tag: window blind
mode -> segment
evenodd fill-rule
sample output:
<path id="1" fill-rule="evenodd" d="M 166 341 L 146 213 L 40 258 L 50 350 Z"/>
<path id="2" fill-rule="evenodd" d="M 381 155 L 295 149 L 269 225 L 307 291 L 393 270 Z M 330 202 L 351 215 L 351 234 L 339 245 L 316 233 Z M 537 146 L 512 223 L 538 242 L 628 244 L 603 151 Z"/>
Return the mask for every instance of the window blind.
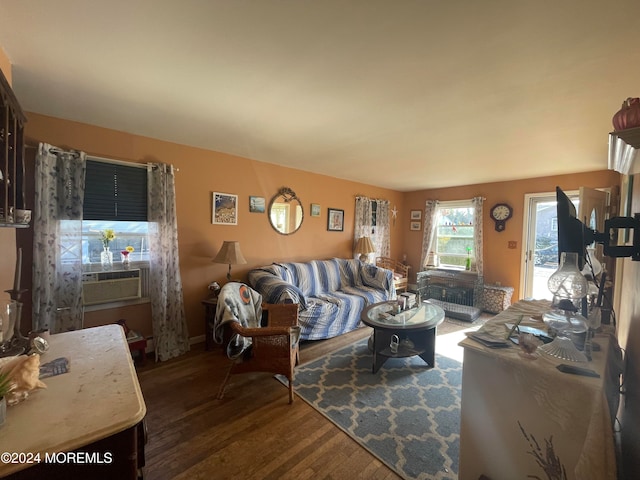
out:
<path id="1" fill-rule="evenodd" d="M 147 221 L 147 172 L 145 168 L 131 167 L 119 164 L 92 160 L 87 160 L 85 179 L 85 189 L 83 215 L 84 220 L 138 221 Z"/>

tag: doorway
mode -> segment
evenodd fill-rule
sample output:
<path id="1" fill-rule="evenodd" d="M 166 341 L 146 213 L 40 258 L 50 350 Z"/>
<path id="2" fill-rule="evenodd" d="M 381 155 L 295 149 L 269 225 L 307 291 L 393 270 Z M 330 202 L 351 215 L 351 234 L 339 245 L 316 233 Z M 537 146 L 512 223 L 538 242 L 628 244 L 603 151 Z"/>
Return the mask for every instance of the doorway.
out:
<path id="1" fill-rule="evenodd" d="M 546 299 L 551 300 L 552 296 L 547 287 L 547 281 L 549 277 L 558 267 L 559 254 L 558 250 L 556 192 L 525 194 L 525 217 L 526 221 L 523 236 L 523 262 L 520 298 Z M 574 191 L 565 192 L 578 210 L 579 206 L 579 191 Z"/>

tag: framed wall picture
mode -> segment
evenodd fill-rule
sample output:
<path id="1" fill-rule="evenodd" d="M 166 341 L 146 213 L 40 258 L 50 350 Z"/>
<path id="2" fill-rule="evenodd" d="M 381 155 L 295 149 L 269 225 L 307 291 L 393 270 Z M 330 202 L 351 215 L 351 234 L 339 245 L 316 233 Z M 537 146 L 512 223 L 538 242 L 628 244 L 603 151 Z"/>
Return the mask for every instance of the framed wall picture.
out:
<path id="1" fill-rule="evenodd" d="M 410 224 L 410 230 L 414 231 L 418 231 L 421 230 L 421 221 L 411 221 Z"/>
<path id="2" fill-rule="evenodd" d="M 329 208 L 328 209 L 327 231 L 343 231 L 344 225 L 344 210 Z"/>
<path id="3" fill-rule="evenodd" d="M 212 211 L 212 224 L 237 225 L 237 213 L 238 197 L 237 195 L 215 192 L 213 192 Z"/>
<path id="4" fill-rule="evenodd" d="M 420 210 L 411 210 L 410 213 L 410 219 L 413 220 L 421 220 L 422 216 L 422 211 Z"/>
<path id="5" fill-rule="evenodd" d="M 265 198 L 257 196 L 249 196 L 249 211 L 253 213 L 265 213 Z"/>
<path id="6" fill-rule="evenodd" d="M 310 209 L 312 218 L 313 217 L 319 217 L 321 213 L 321 208 L 319 204 L 313 204 L 312 202 Z"/>

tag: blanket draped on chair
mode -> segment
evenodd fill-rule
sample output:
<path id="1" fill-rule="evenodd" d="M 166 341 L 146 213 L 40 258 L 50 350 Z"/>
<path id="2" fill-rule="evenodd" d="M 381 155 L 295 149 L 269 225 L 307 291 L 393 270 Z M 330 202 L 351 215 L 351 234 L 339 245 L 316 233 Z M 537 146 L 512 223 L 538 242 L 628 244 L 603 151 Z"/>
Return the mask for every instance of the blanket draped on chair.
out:
<path id="1" fill-rule="evenodd" d="M 237 282 L 229 282 L 223 286 L 219 294 L 214 325 L 214 342 L 221 344 L 224 338 L 224 326 L 229 322 L 238 322 L 242 327 L 249 328 L 261 327 L 262 307 L 262 296 L 245 284 Z M 235 333 L 230 340 L 227 349 L 227 355 L 233 359 L 238 358 L 251 344 L 251 338 L 247 338 Z"/>

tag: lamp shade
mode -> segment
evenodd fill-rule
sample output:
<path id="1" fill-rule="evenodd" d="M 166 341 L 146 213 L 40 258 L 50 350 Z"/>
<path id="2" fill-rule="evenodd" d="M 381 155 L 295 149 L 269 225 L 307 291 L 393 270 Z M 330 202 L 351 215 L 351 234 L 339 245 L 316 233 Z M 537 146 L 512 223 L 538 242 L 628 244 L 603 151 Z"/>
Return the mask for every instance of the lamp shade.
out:
<path id="1" fill-rule="evenodd" d="M 365 236 L 359 238 L 355 250 L 355 254 L 367 254 L 375 252 L 375 248 L 369 237 Z"/>
<path id="2" fill-rule="evenodd" d="M 369 254 L 375 252 L 375 248 L 369 237 L 365 236 L 359 238 L 355 249 L 355 253 L 360 255 L 360 261 L 366 262 Z"/>
<path id="3" fill-rule="evenodd" d="M 213 260 L 213 262 L 218 263 L 234 265 L 237 264 L 246 264 L 247 262 L 243 255 L 241 251 L 240 246 L 238 241 L 224 241 L 222 246 L 220 250 L 216 256 Z"/>
<path id="4" fill-rule="evenodd" d="M 228 264 L 229 268 L 226 279 L 231 280 L 231 265 L 246 264 L 247 262 L 242 253 L 238 241 L 224 241 L 220 250 L 213 260 L 214 263 Z"/>

